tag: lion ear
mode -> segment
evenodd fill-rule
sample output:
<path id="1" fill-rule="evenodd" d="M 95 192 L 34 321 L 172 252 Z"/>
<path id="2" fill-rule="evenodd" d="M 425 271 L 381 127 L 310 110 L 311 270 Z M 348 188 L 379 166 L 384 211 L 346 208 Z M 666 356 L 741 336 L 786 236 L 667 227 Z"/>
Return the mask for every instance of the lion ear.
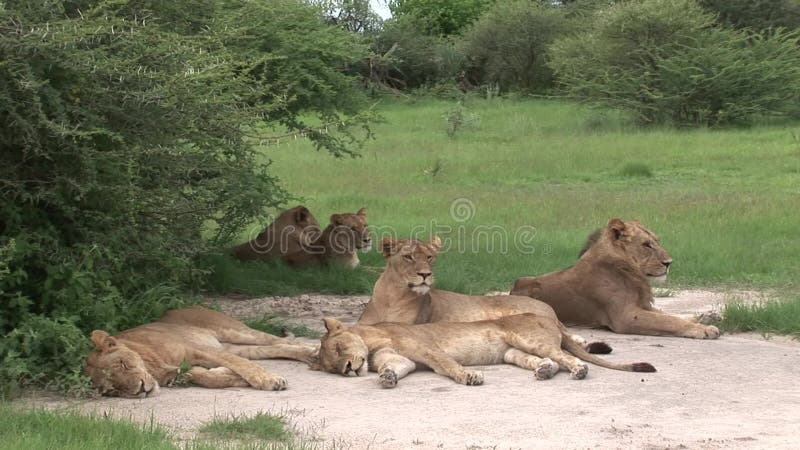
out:
<path id="1" fill-rule="evenodd" d="M 107 350 L 116 347 L 117 343 L 116 339 L 103 330 L 94 330 L 91 334 L 91 340 L 95 345 L 97 350 Z"/>
<path id="2" fill-rule="evenodd" d="M 363 207 L 359 209 L 356 214 L 363 217 L 366 217 L 367 213 L 367 209 L 364 207 Z"/>
<path id="3" fill-rule="evenodd" d="M 297 207 L 297 211 L 295 211 L 295 222 L 299 224 L 301 224 L 307 222 L 310 215 L 310 211 L 305 207 L 301 205 Z"/>
<path id="4" fill-rule="evenodd" d="M 429 241 L 429 245 L 434 251 L 438 253 L 441 247 L 442 243 L 442 242 L 438 235 L 434 235 Z"/>
<path id="5" fill-rule="evenodd" d="M 626 229 L 626 225 L 621 219 L 617 218 L 612 218 L 608 223 L 607 228 L 612 234 L 615 240 L 619 239 L 623 236 Z"/>
<path id="6" fill-rule="evenodd" d="M 339 321 L 333 318 L 327 317 L 322 319 L 324 323 L 327 331 L 330 333 L 343 329 L 344 325 Z"/>
<path id="7" fill-rule="evenodd" d="M 391 256 L 396 253 L 397 249 L 397 242 L 394 238 L 388 237 L 384 237 L 381 242 L 381 251 L 386 258 Z"/>

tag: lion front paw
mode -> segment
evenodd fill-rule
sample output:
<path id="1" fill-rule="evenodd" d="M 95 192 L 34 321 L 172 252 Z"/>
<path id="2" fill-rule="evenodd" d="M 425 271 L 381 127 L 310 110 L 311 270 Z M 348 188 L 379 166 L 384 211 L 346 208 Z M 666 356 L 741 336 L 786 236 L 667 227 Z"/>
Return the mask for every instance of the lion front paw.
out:
<path id="1" fill-rule="evenodd" d="M 684 334 L 684 337 L 699 339 L 716 339 L 721 335 L 719 330 L 716 326 L 710 325 L 706 325 L 696 324 Z"/>
<path id="2" fill-rule="evenodd" d="M 483 384 L 484 380 L 483 373 L 479 371 L 465 370 L 463 375 L 460 376 L 456 381 L 462 384 L 470 386 Z"/>
<path id="3" fill-rule="evenodd" d="M 539 362 L 534 370 L 534 375 L 537 380 L 543 380 L 552 378 L 559 370 L 558 364 L 548 358 L 544 358 Z"/>
<path id="4" fill-rule="evenodd" d="M 379 384 L 384 388 L 395 388 L 398 382 L 398 378 L 395 371 L 391 369 L 385 369 L 380 372 L 379 377 Z"/>
<path id="5" fill-rule="evenodd" d="M 588 372 L 588 365 L 583 363 L 574 367 L 571 371 L 571 378 L 577 380 L 584 379 Z"/>
<path id="6" fill-rule="evenodd" d="M 261 390 L 285 390 L 288 385 L 287 380 L 283 377 L 266 374 L 258 374 L 247 379 L 248 382 L 253 388 Z"/>

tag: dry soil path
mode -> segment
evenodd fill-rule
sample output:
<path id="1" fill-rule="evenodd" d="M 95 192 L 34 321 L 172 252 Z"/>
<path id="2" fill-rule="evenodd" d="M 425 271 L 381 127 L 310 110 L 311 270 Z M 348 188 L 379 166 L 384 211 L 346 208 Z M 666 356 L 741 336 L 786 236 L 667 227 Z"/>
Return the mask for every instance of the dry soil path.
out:
<path id="1" fill-rule="evenodd" d="M 574 381 L 563 373 L 548 381 L 535 381 L 530 372 L 511 366 L 483 367 L 486 381 L 483 386 L 465 387 L 429 372 L 416 373 L 401 381 L 396 390 L 379 389 L 374 373 L 362 378 L 347 378 L 310 371 L 301 363 L 286 361 L 265 361 L 261 363 L 290 380 L 288 391 L 265 392 L 248 389 L 211 390 L 199 388 L 163 389 L 159 396 L 143 400 L 99 399 L 79 402 L 80 409 L 148 422 L 151 417 L 187 437 L 201 424 L 215 417 L 270 411 L 287 414 L 299 430 L 321 439 L 321 447 L 386 449 L 477 448 L 800 448 L 800 385 L 795 378 L 800 360 L 800 344 L 785 338 L 765 339 L 756 335 L 725 335 L 714 341 L 620 335 L 594 330 L 575 330 L 588 338 L 607 341 L 615 350 L 608 358 L 619 361 L 649 361 L 657 367 L 658 373 L 642 374 L 619 372 L 592 366 L 586 380 Z M 270 311 L 286 312 L 309 326 L 319 327 L 320 316 L 329 315 L 353 322 L 367 298 L 312 296 L 247 300 L 216 299 L 223 309 L 239 317 Z M 716 309 L 725 296 L 703 291 L 682 291 L 656 301 L 662 309 L 686 315 Z M 50 406 L 63 405 L 66 401 L 40 400 Z"/>

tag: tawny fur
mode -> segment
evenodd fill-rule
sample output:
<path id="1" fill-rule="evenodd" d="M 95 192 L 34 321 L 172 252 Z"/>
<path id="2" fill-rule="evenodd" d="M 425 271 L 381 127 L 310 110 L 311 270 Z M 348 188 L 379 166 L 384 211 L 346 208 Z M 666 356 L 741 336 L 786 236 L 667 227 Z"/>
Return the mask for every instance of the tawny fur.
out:
<path id="1" fill-rule="evenodd" d="M 203 387 L 215 388 L 251 386 L 258 389 L 271 390 L 286 389 L 287 383 L 285 379 L 268 371 L 250 359 L 284 358 L 310 362 L 317 347 L 254 330 L 241 323 L 218 312 L 200 307 L 168 311 L 160 320 L 121 332 L 113 337 L 101 330 L 92 331 L 91 338 L 96 347 L 88 356 L 85 372 L 91 378 L 96 389 L 103 395 L 143 398 L 156 392 L 178 376 L 180 365 L 185 362 L 192 366 L 188 373 L 190 382 Z"/>
<path id="2" fill-rule="evenodd" d="M 318 362 L 312 366 L 319 370 L 345 375 L 352 373 L 362 375 L 368 368 L 380 374 L 379 381 L 384 387 L 394 387 L 398 380 L 416 369 L 418 363 L 463 384 L 474 385 L 483 383 L 483 373 L 464 368 L 463 366 L 509 363 L 534 371 L 537 379 L 550 378 L 561 368 L 570 372 L 573 378 L 580 379 L 586 376 L 588 368 L 581 359 L 611 369 L 652 373 L 655 369 L 649 363 L 620 364 L 612 363 L 590 354 L 571 340 L 558 320 L 533 314 L 520 314 L 492 320 L 458 323 L 443 322 L 414 325 L 383 323 L 371 326 L 361 325 L 346 327 L 334 319 L 324 319 L 328 333 L 322 338 Z M 578 359 L 562 350 L 562 345 Z"/>
<path id="3" fill-rule="evenodd" d="M 559 319 L 566 324 L 591 327 L 603 327 L 619 333 L 650 335 L 664 335 L 704 339 L 714 339 L 720 335 L 717 327 L 691 322 L 665 313 L 653 307 L 653 296 L 650 281 L 664 280 L 673 260 L 661 245 L 657 236 L 637 221 L 624 222 L 619 219 L 611 219 L 605 228 L 597 231 L 589 237 L 578 261 L 570 268 L 536 277 L 518 278 L 510 292 L 514 295 L 526 295 L 546 303 L 554 309 Z"/>
<path id="4" fill-rule="evenodd" d="M 491 296 L 469 295 L 441 290 L 433 289 L 434 279 L 433 267 L 441 244 L 440 238 L 435 237 L 426 243 L 415 239 L 399 239 L 385 238 L 380 245 L 387 262 L 386 268 L 375 284 L 372 297 L 365 310 L 358 321 L 358 325 L 371 325 L 383 322 L 393 322 L 405 324 L 416 324 L 438 322 L 467 322 L 495 319 L 511 315 L 530 313 L 545 319 L 557 320 L 556 314 L 550 306 L 537 300 L 524 296 Z M 610 350 L 609 346 L 604 346 L 605 354 Z M 565 340 L 572 341 L 571 335 Z"/>

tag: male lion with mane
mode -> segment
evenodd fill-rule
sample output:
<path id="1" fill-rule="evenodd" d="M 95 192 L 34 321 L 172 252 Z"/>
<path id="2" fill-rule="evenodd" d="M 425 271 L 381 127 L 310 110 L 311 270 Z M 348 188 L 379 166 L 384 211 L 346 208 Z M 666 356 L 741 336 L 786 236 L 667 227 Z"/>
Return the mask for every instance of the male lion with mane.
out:
<path id="1" fill-rule="evenodd" d="M 144 398 L 158 392 L 160 386 L 166 385 L 179 375 L 180 365 L 185 362 L 192 366 L 187 374 L 191 383 L 207 388 L 250 387 L 265 390 L 284 390 L 288 384 L 285 379 L 270 372 L 249 360 L 276 358 L 292 359 L 309 363 L 316 352 L 316 346 L 303 345 L 291 339 L 281 338 L 255 330 L 221 313 L 201 307 L 167 311 L 158 321 L 124 331 L 113 337 L 101 330 L 92 331 L 91 338 L 96 347 L 88 356 L 85 372 L 101 395 L 135 398 Z"/>
<path id="2" fill-rule="evenodd" d="M 606 227 L 598 230 L 589 237 L 576 264 L 566 269 L 535 277 L 518 278 L 510 292 L 514 295 L 526 295 L 546 303 L 554 309 L 559 319 L 569 325 L 593 327 L 604 327 L 618 333 L 650 335 L 663 335 L 704 339 L 716 339 L 720 334 L 717 327 L 688 321 L 663 312 L 653 307 L 653 296 L 650 283 L 659 283 L 665 281 L 672 263 L 672 258 L 661 245 L 657 236 L 637 221 L 625 222 L 615 217 L 609 221 Z"/>
<path id="3" fill-rule="evenodd" d="M 559 320 L 534 314 L 503 316 L 499 319 L 461 323 L 442 322 L 414 325 L 383 323 L 372 326 L 362 325 L 346 327 L 334 319 L 324 318 L 327 334 L 323 336 L 317 362 L 312 368 L 346 376 L 352 373 L 361 376 L 371 369 L 379 373 L 379 383 L 384 387 L 395 387 L 398 381 L 416 369 L 418 364 L 428 367 L 437 373 L 464 385 L 479 385 L 483 383 L 483 372 L 466 369 L 463 365 L 486 365 L 506 363 L 534 371 L 536 379 L 549 379 L 561 368 L 570 371 L 572 379 L 584 379 L 589 368 L 583 360 L 611 369 L 638 372 L 655 372 L 655 368 L 648 363 L 616 364 L 590 354 L 571 338 Z M 562 346 L 575 356 L 561 350 Z"/>

